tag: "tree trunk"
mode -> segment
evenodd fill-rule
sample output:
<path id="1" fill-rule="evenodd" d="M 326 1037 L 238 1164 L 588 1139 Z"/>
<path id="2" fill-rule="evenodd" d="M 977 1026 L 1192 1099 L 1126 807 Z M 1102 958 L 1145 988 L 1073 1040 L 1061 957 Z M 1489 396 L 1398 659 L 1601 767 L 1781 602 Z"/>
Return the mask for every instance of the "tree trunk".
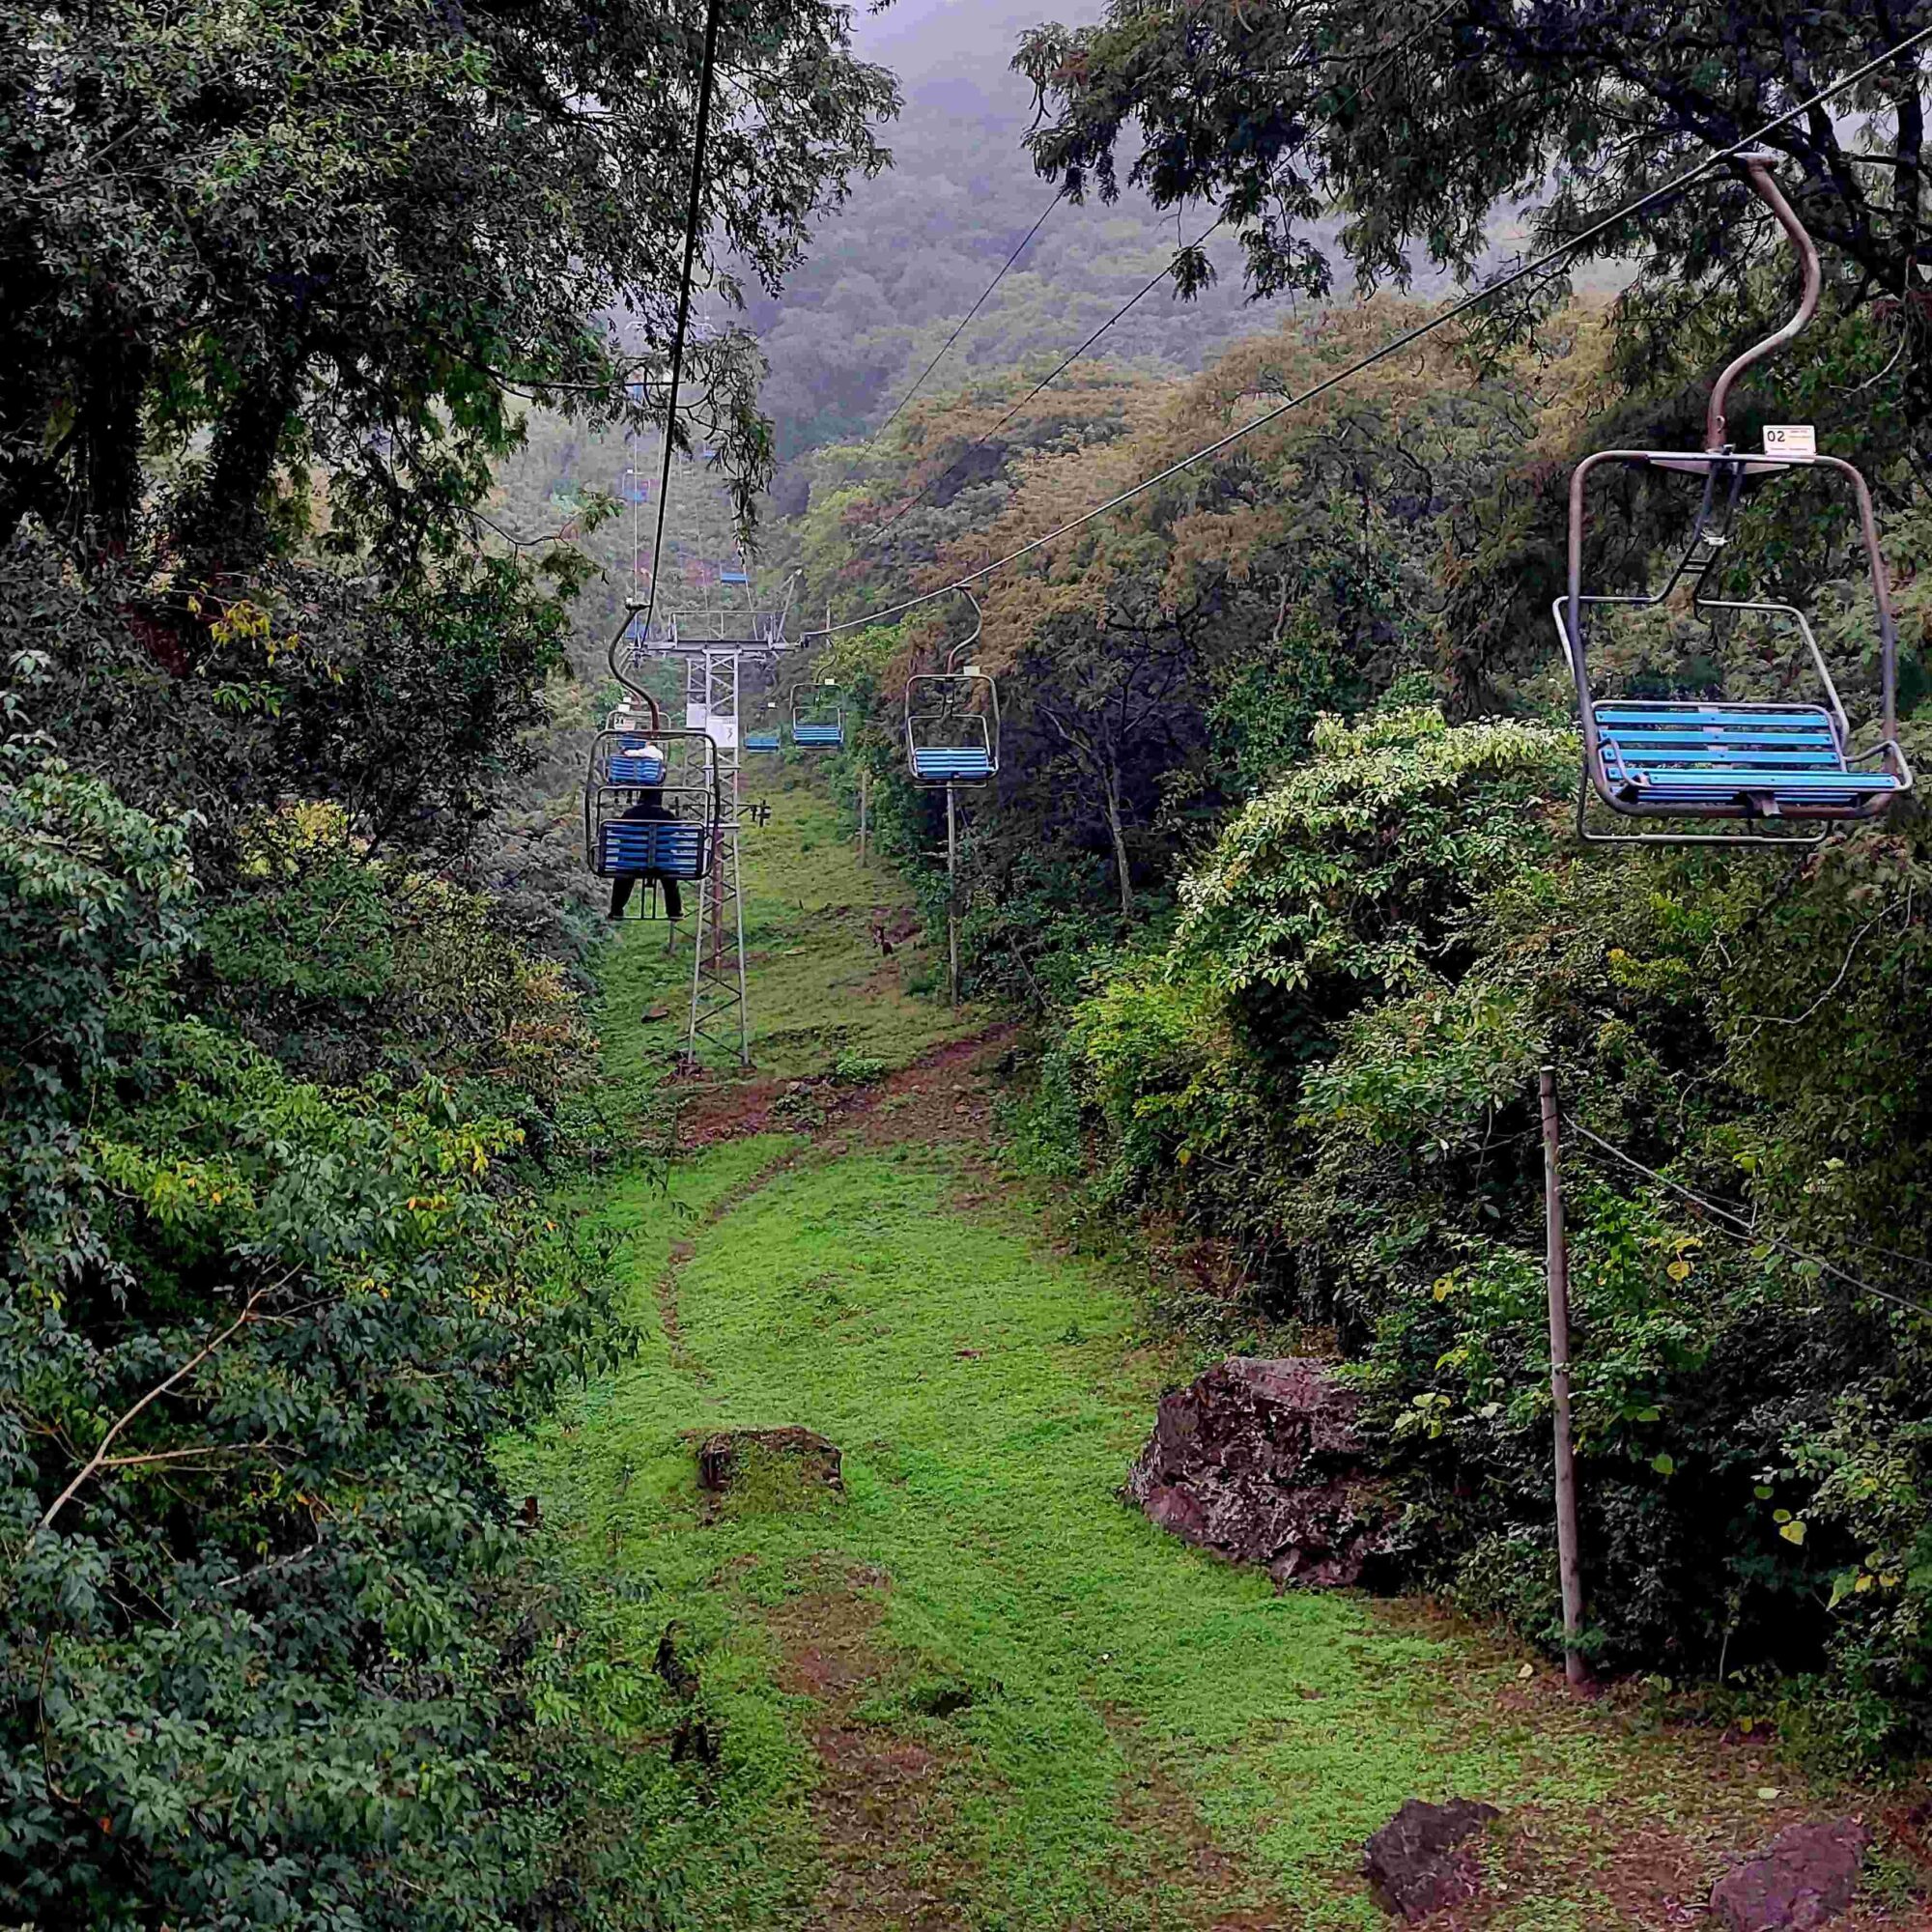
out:
<path id="1" fill-rule="evenodd" d="M 226 576 L 244 574 L 259 565 L 272 545 L 265 498 L 273 474 L 284 430 L 298 400 L 304 355 L 294 342 L 283 345 L 276 359 L 255 372 L 215 428 L 211 440 L 206 477 L 186 510 L 175 541 L 187 560 L 185 576 L 189 582 L 213 584 Z"/>
<path id="2" fill-rule="evenodd" d="M 1121 901 L 1121 915 L 1123 923 L 1131 922 L 1133 910 L 1132 891 L 1129 861 L 1124 839 L 1120 792 L 1119 770 L 1109 767 L 1103 779 L 1103 802 L 1116 863 Z"/>

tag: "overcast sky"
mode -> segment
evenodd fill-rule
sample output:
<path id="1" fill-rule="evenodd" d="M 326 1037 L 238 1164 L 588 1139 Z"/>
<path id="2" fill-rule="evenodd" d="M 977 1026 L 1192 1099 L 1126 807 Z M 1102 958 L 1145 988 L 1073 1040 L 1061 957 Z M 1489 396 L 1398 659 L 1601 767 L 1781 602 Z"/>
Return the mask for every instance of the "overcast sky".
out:
<path id="1" fill-rule="evenodd" d="M 869 14 L 864 0 L 855 3 L 857 46 L 864 58 L 894 68 L 910 82 L 937 76 L 961 56 L 1005 65 L 1024 29 L 1047 19 L 1081 25 L 1100 18 L 1106 0 L 895 0 L 883 14 Z"/>

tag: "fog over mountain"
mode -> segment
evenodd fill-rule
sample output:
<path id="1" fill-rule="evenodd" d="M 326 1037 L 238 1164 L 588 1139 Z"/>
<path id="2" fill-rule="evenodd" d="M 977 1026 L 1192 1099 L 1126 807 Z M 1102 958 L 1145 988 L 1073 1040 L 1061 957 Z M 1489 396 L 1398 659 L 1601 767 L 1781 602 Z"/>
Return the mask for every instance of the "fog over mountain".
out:
<path id="1" fill-rule="evenodd" d="M 1036 174 L 1022 141 L 1037 113 L 1031 86 L 1009 65 L 1023 32 L 1047 18 L 1081 25 L 1100 18 L 1105 0 L 896 0 L 882 12 L 858 14 L 854 28 L 861 52 L 899 75 L 904 112 L 882 131 L 895 164 L 876 180 L 856 184 L 847 206 L 823 223 L 807 263 L 790 277 L 780 301 L 754 295 L 749 316 L 773 364 L 765 394 L 782 462 L 874 429 L 923 372 L 1053 198 L 1054 185 Z M 1124 185 L 1118 201 L 1057 207 L 920 393 L 944 395 L 998 370 L 1044 374 L 1213 223 L 1211 208 L 1157 213 L 1140 191 Z M 1189 303 L 1157 287 L 1103 336 L 1092 355 L 1144 370 L 1191 374 L 1236 338 L 1279 326 L 1292 298 L 1250 303 L 1244 294 L 1240 244 L 1224 233 L 1207 244 L 1216 281 Z M 1425 296 L 1444 291 L 1448 278 L 1427 261 L 1415 262 L 1412 291 Z M 804 500 L 796 472 L 781 476 L 776 499 L 789 511 Z M 1582 286 L 1603 293 L 1623 279 L 1600 265 L 1584 272 Z M 1515 251 L 1521 226 L 1507 218 L 1494 232 L 1498 253 Z M 1332 299 L 1353 298 L 1352 273 L 1337 260 Z M 1321 222 L 1317 239 L 1332 237 L 1339 222 Z"/>
<path id="2" fill-rule="evenodd" d="M 875 426 L 934 355 L 1051 201 L 1055 186 L 1036 173 L 1021 141 L 1035 115 L 1031 87 L 1009 66 L 1022 32 L 1046 17 L 1084 21 L 1099 16 L 1098 0 L 1019 7 L 967 0 L 900 0 L 884 13 L 859 16 L 861 49 L 900 76 L 905 111 L 883 131 L 895 165 L 875 181 L 858 184 L 847 206 L 824 224 L 808 262 L 790 280 L 780 302 L 754 298 L 750 317 L 774 365 L 766 396 L 784 458 Z M 1131 189 L 1110 207 L 1096 198 L 1058 207 L 925 387 L 940 394 L 992 369 L 1051 367 L 1212 222 L 1211 211 L 1161 215 Z M 1218 283 L 1191 304 L 1156 289 L 1106 336 L 1095 354 L 1151 368 L 1192 370 L 1232 338 L 1278 320 L 1278 307 L 1251 308 L 1242 297 L 1237 245 L 1221 236 L 1210 248 Z"/>

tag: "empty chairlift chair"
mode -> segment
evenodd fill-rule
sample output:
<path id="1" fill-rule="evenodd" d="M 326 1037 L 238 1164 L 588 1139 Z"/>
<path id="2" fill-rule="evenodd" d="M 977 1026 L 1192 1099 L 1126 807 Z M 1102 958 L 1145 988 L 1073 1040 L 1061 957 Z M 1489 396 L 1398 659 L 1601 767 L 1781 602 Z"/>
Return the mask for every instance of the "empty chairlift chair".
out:
<path id="1" fill-rule="evenodd" d="M 1573 472 L 1569 509 L 1567 591 L 1552 608 L 1577 696 L 1586 761 L 1577 800 L 1579 837 L 1596 843 L 1816 844 L 1836 825 L 1879 816 L 1914 783 L 1896 735 L 1896 636 L 1870 493 L 1857 468 L 1840 458 L 1815 453 L 1810 430 L 1769 429 L 1763 451 L 1740 452 L 1726 439 L 1725 404 L 1740 373 L 1801 332 L 1816 309 L 1821 276 L 1815 245 L 1770 174 L 1772 155 L 1739 156 L 1753 189 L 1766 202 L 1798 250 L 1804 269 L 1804 298 L 1789 324 L 1729 363 L 1713 384 L 1703 451 L 1610 450 L 1588 456 Z M 1806 615 L 1791 603 L 1719 593 L 1717 581 L 1747 493 L 1809 474 L 1827 477 L 1848 489 L 1855 504 L 1878 644 L 1880 713 L 1875 742 L 1857 752 L 1845 708 Z M 1662 608 L 1689 582 L 1689 614 L 1714 628 L 1749 626 L 1793 637 L 1820 689 L 1815 701 L 1594 694 L 1589 633 L 1614 611 Z M 1606 465 L 1667 480 L 1673 474 L 1702 481 L 1685 553 L 1661 589 L 1632 595 L 1588 593 L 1583 586 L 1588 483 Z M 1632 818 L 1789 824 L 1793 831 L 1745 830 L 1620 834 L 1591 829 L 1586 810 L 1592 793 L 1613 812 Z"/>
<path id="2" fill-rule="evenodd" d="M 981 633 L 977 621 L 972 636 L 950 651 L 945 671 L 909 675 L 904 697 L 904 726 L 909 774 L 915 785 L 934 787 L 990 782 L 999 770 L 999 704 L 996 681 L 971 663 L 958 667 Z"/>
<path id="3" fill-rule="evenodd" d="M 776 698 L 777 662 L 776 653 L 747 654 L 742 659 L 741 714 L 745 722 L 742 742 L 746 753 L 774 755 L 781 751 L 781 724 Z"/>
<path id="4" fill-rule="evenodd" d="M 836 690 L 831 680 L 817 687 L 800 687 L 794 690 L 792 704 L 792 735 L 794 744 L 801 750 L 838 750 L 844 748 L 845 738 L 843 712 L 835 696 L 827 696 Z"/>
<path id="5" fill-rule="evenodd" d="M 762 701 L 754 701 L 752 721 L 748 723 L 743 739 L 744 750 L 753 753 L 777 754 L 781 749 L 781 733 L 776 719 L 770 715 L 770 699 L 768 695 Z"/>

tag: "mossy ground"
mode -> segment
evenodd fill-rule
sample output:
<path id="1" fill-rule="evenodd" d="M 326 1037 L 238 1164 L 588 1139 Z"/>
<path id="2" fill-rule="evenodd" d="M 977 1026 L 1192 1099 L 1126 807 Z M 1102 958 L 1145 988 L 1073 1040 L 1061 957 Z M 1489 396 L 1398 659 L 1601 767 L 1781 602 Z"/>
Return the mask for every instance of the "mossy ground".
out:
<path id="1" fill-rule="evenodd" d="M 640 1655 L 669 1629 L 716 1756 L 655 1779 L 646 1821 L 681 1867 L 684 1921 L 706 1932 L 788 1927 L 1097 1928 L 1365 1926 L 1382 1922 L 1355 1873 L 1361 1841 L 1406 1797 L 1480 1796 L 1503 1806 L 1486 1902 L 1463 1922 L 1535 1932 L 1665 1925 L 1701 1901 L 1725 1849 L 1747 1849 L 1803 1809 L 1803 1793 L 1756 1758 L 1606 1708 L 1579 1709 L 1517 1655 L 1439 1620 L 1346 1595 L 1284 1594 L 1155 1530 L 1117 1493 L 1178 1356 L 1144 1334 L 1125 1272 L 1055 1247 L 1033 1205 L 994 1183 L 970 1135 L 902 1142 L 881 1122 L 869 1135 L 760 1135 L 719 1144 L 677 1170 L 667 1192 L 619 1181 L 589 1211 L 618 1245 L 639 1352 L 515 1462 L 588 1564 L 632 1601 Z M 846 907 L 873 901 L 815 796 L 799 793 L 751 868 L 765 1010 L 781 1015 L 785 1064 L 805 1071 L 841 1049 L 909 1060 L 960 1023 L 879 978 Z M 723 1508 L 696 1489 L 693 1439 L 716 1428 L 790 1425 L 818 1430 L 843 1448 L 843 1494 L 790 1492 L 775 1472 Z M 644 972 L 634 932 L 612 964 L 611 1011 L 620 1016 Z M 669 1707 L 640 1719 L 639 1750 L 662 1751 Z M 640 1048 L 613 1024 L 612 1061 Z"/>

